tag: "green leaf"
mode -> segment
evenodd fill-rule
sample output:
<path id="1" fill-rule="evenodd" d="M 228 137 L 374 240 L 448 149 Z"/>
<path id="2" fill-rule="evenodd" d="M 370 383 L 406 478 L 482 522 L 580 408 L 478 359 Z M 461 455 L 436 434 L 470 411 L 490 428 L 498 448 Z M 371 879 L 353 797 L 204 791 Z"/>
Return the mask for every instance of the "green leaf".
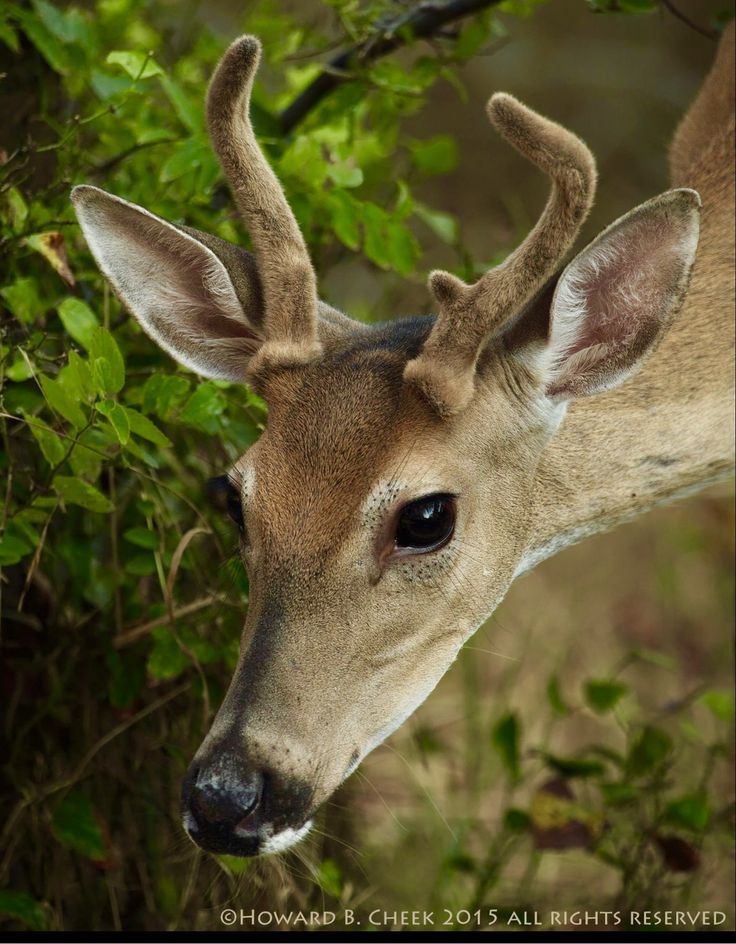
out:
<path id="1" fill-rule="evenodd" d="M 24 414 L 28 426 L 33 436 L 38 444 L 45 459 L 52 468 L 58 466 L 62 461 L 67 450 L 60 437 L 46 424 L 38 418 L 29 416 Z"/>
<path id="2" fill-rule="evenodd" d="M 528 831 L 531 825 L 531 821 L 528 813 L 518 808 L 510 807 L 504 815 L 504 822 L 505 828 L 512 832 L 521 833 Z"/>
<path id="3" fill-rule="evenodd" d="M 278 167 L 280 176 L 294 178 L 308 184 L 311 189 L 318 189 L 324 184 L 328 171 L 328 166 L 319 143 L 314 137 L 306 135 L 298 135 L 281 156 Z"/>
<path id="4" fill-rule="evenodd" d="M 671 752 L 673 745 L 670 736 L 661 729 L 651 726 L 646 726 L 641 731 L 631 746 L 627 760 L 627 770 L 630 776 L 639 777 L 649 773 L 662 764 Z"/>
<path id="5" fill-rule="evenodd" d="M 77 477 L 62 476 L 56 475 L 53 481 L 53 486 L 55 490 L 67 504 L 75 504 L 94 512 L 103 513 L 108 513 L 113 510 L 113 506 L 109 499 L 100 492 L 93 486 Z"/>
<path id="6" fill-rule="evenodd" d="M 406 276 L 414 272 L 421 250 L 414 236 L 404 223 L 391 221 L 387 228 L 387 248 L 392 267 L 398 274 Z"/>
<path id="7" fill-rule="evenodd" d="M 187 401 L 179 416 L 179 421 L 209 433 L 214 433 L 218 431 L 219 425 L 217 421 L 224 411 L 226 406 L 225 398 L 221 390 L 210 382 L 201 383 Z"/>
<path id="8" fill-rule="evenodd" d="M 547 766 L 566 778 L 578 778 L 585 779 L 605 774 L 605 766 L 599 761 L 568 757 L 562 757 L 551 754 L 545 754 L 544 759 Z"/>
<path id="9" fill-rule="evenodd" d="M 695 832 L 703 832 L 708 824 L 710 817 L 710 809 L 707 797 L 704 793 L 693 793 L 681 797 L 669 803 L 665 810 L 664 815 L 665 820 L 672 825 L 684 827 Z"/>
<path id="10" fill-rule="evenodd" d="M 432 210 L 421 204 L 416 204 L 415 213 L 440 239 L 449 244 L 457 242 L 459 233 L 457 221 L 450 214 L 438 211 Z"/>
<path id="11" fill-rule="evenodd" d="M 189 392 L 191 385 L 189 380 L 185 376 L 158 373 L 151 375 L 143 387 L 141 408 L 146 413 L 153 413 L 163 419 L 167 419 L 181 403 Z"/>
<path id="12" fill-rule="evenodd" d="M 93 376 L 99 393 L 118 393 L 123 386 L 125 381 L 125 368 L 122 356 L 115 340 L 110 332 L 103 327 L 97 327 L 91 334 L 89 346 L 89 352 L 93 367 Z"/>
<path id="13" fill-rule="evenodd" d="M 698 702 L 703 705 L 718 719 L 725 722 L 730 722 L 734 716 L 734 697 L 732 692 L 714 689 L 706 692 L 698 698 Z"/>
<path id="14" fill-rule="evenodd" d="M 323 891 L 334 898 L 339 899 L 342 893 L 344 882 L 342 872 L 339 866 L 333 859 L 324 858 L 318 868 L 317 881 Z"/>
<path id="15" fill-rule="evenodd" d="M 658 651 L 644 648 L 645 649 L 637 649 L 632 651 L 631 656 L 637 659 L 665 669 L 673 670 L 677 669 L 678 665 L 677 661 L 672 657 Z"/>
<path id="16" fill-rule="evenodd" d="M 503 764 L 513 782 L 519 781 L 520 773 L 520 723 L 515 713 L 507 713 L 494 726 L 491 735 L 491 741 L 494 748 L 499 755 Z"/>
<path id="17" fill-rule="evenodd" d="M 69 267 L 64 235 L 57 231 L 46 231 L 31 234 L 23 239 L 24 243 L 45 258 L 57 274 L 70 286 L 75 285 L 75 278 Z"/>
<path id="18" fill-rule="evenodd" d="M 5 196 L 7 204 L 7 218 L 14 232 L 17 233 L 21 232 L 28 215 L 28 206 L 21 192 L 15 187 L 10 187 Z"/>
<path id="19" fill-rule="evenodd" d="M 163 183 L 168 183 L 190 174 L 202 165 L 203 160 L 209 158 L 209 147 L 202 141 L 195 137 L 179 145 L 176 145 L 170 157 L 164 162 L 159 174 L 159 178 Z"/>
<path id="20" fill-rule="evenodd" d="M 33 12 L 16 5 L 14 9 L 14 17 L 20 24 L 27 37 L 53 70 L 60 74 L 64 75 L 69 72 L 70 64 L 68 54 L 64 45 Z"/>
<path id="21" fill-rule="evenodd" d="M 7 889 L 0 889 L 0 914 L 19 920 L 33 931 L 46 931 L 48 922 L 46 910 L 42 904 L 23 891 L 17 891 Z"/>
<path id="22" fill-rule="evenodd" d="M 75 43 L 90 51 L 94 48 L 94 36 L 89 24 L 81 11 L 73 7 L 63 11 L 47 0 L 32 0 L 34 9 L 39 18 L 54 36 L 66 43 Z"/>
<path id="23" fill-rule="evenodd" d="M 101 414 L 105 416 L 110 423 L 119 441 L 123 445 L 127 444 L 130 434 L 130 426 L 126 410 L 117 402 L 113 400 L 106 400 L 96 404 L 96 408 Z"/>
<path id="24" fill-rule="evenodd" d="M 68 363 L 59 373 L 57 380 L 71 397 L 78 400 L 87 400 L 95 394 L 95 385 L 88 361 L 82 359 L 76 351 L 70 350 L 68 356 Z"/>
<path id="25" fill-rule="evenodd" d="M 124 410 L 126 414 L 130 429 L 134 434 L 155 444 L 164 447 L 170 446 L 171 442 L 165 434 L 161 432 L 155 424 L 145 416 L 134 409 L 125 406 Z"/>
<path id="26" fill-rule="evenodd" d="M 159 549 L 160 541 L 160 537 L 156 531 L 141 527 L 135 527 L 128 530 L 124 533 L 124 539 L 137 546 L 151 550 Z"/>
<path id="27" fill-rule="evenodd" d="M 78 404 L 66 391 L 59 382 L 41 373 L 39 380 L 45 399 L 52 408 L 77 429 L 81 429 L 86 424 L 86 418 L 84 412 Z"/>
<path id="28" fill-rule="evenodd" d="M 179 119 L 186 128 L 193 134 L 201 133 L 204 126 L 202 105 L 198 95 L 188 96 L 179 83 L 170 77 L 162 74 L 160 78 L 160 82 Z"/>
<path id="29" fill-rule="evenodd" d="M 20 49 L 19 39 L 16 32 L 7 20 L 3 18 L 2 12 L 0 12 L 0 40 L 17 55 Z"/>
<path id="30" fill-rule="evenodd" d="M 128 91 L 134 84 L 129 77 L 120 75 L 112 75 L 100 69 L 93 69 L 90 78 L 90 84 L 96 95 L 104 101 Z"/>
<path id="31" fill-rule="evenodd" d="M 478 864 L 474 858 L 467 850 L 460 848 L 454 848 L 449 854 L 442 863 L 442 871 L 452 873 L 459 873 L 467 875 L 472 875 L 478 870 Z"/>
<path id="32" fill-rule="evenodd" d="M 369 259 L 384 268 L 390 268 L 391 262 L 386 239 L 386 228 L 388 220 L 388 215 L 382 208 L 375 204 L 366 202 L 362 206 L 362 219 L 365 237 L 365 252 Z"/>
<path id="33" fill-rule="evenodd" d="M 5 376 L 13 382 L 22 382 L 31 378 L 34 374 L 33 364 L 28 356 L 24 356 L 19 352 L 13 360 L 11 364 L 5 369 Z"/>
<path id="34" fill-rule="evenodd" d="M 190 664 L 189 659 L 181 649 L 169 628 L 164 626 L 155 629 L 152 633 L 154 644 L 147 661 L 147 671 L 153 678 L 161 680 L 171 679 L 181 674 Z"/>
<path id="35" fill-rule="evenodd" d="M 107 857 L 103 834 L 91 802 L 81 793 L 73 790 L 63 799 L 54 812 L 52 822 L 52 831 L 56 839 L 63 845 L 95 861 L 104 861 Z"/>
<path id="36" fill-rule="evenodd" d="M 457 59 L 465 61 L 475 55 L 488 38 L 490 33 L 490 17 L 481 15 L 472 18 L 462 29 L 455 43 L 454 52 Z"/>
<path id="37" fill-rule="evenodd" d="M 328 205 L 331 215 L 331 221 L 336 235 L 344 245 L 353 250 L 358 250 L 360 243 L 360 210 L 354 199 L 342 190 L 332 190 L 328 198 Z"/>
<path id="38" fill-rule="evenodd" d="M 601 679 L 597 680 L 592 679 L 587 681 L 584 686 L 584 695 L 586 702 L 596 713 L 603 714 L 612 709 L 629 690 L 627 686 L 614 680 Z"/>
<path id="39" fill-rule="evenodd" d="M 30 553 L 34 549 L 25 537 L 17 533 L 9 533 L 9 529 L 7 529 L 0 539 L 0 565 L 5 566 L 9 566 L 17 563 Z"/>
<path id="40" fill-rule="evenodd" d="M 71 456 L 71 463 L 75 473 L 89 479 L 94 479 L 98 477 L 102 461 L 117 453 L 117 439 L 107 424 L 103 426 L 98 425 L 84 431 L 80 436 Z M 79 472 L 77 466 L 81 467 Z"/>
<path id="41" fill-rule="evenodd" d="M 345 165 L 333 164 L 328 166 L 327 171 L 330 178 L 338 187 L 345 188 L 354 188 L 358 187 L 362 184 L 364 179 L 362 170 L 358 167 L 352 167 Z"/>
<path id="42" fill-rule="evenodd" d="M 216 857 L 225 867 L 231 873 L 237 876 L 242 874 L 250 868 L 254 860 L 236 856 L 228 855 L 220 855 Z"/>
<path id="43" fill-rule="evenodd" d="M 108 64 L 119 65 L 134 80 L 148 78 L 154 76 L 162 76 L 164 72 L 150 54 L 135 50 L 116 50 L 110 52 L 105 60 Z"/>
<path id="44" fill-rule="evenodd" d="M 631 784 L 619 782 L 603 782 L 598 785 L 604 800 L 609 806 L 617 806 L 636 801 L 638 801 L 640 794 L 640 790 Z"/>
<path id="45" fill-rule="evenodd" d="M 557 715 L 561 717 L 568 715 L 571 711 L 570 707 L 565 703 L 560 692 L 559 681 L 557 677 L 553 675 L 549 678 L 547 686 L 547 695 L 548 701 L 553 712 Z"/>
<path id="46" fill-rule="evenodd" d="M 38 294 L 36 281 L 29 278 L 20 278 L 0 290 L 0 295 L 16 318 L 23 323 L 29 324 L 33 322 L 37 316 L 44 308 Z"/>
<path id="47" fill-rule="evenodd" d="M 154 557 L 148 553 L 144 554 L 140 553 L 127 560 L 124 568 L 127 573 L 139 577 L 149 576 L 154 573 L 156 566 Z"/>
<path id="48" fill-rule="evenodd" d="M 89 349 L 94 331 L 99 325 L 98 319 L 92 310 L 84 302 L 77 298 L 69 297 L 62 302 L 58 309 L 59 316 L 66 330 L 74 340 L 85 348 Z"/>
<path id="49" fill-rule="evenodd" d="M 438 135 L 425 140 L 412 142 L 409 146 L 413 162 L 420 171 L 427 175 L 448 173 L 457 165 L 457 146 L 455 140 L 448 135 Z"/>
<path id="50" fill-rule="evenodd" d="M 82 442 L 78 442 L 74 447 L 69 457 L 69 462 L 74 475 L 78 476 L 90 481 L 95 481 L 100 475 L 103 457 L 94 450 L 81 443 L 87 438 L 86 434 L 82 436 Z"/>
<path id="51" fill-rule="evenodd" d="M 393 215 L 395 219 L 407 219 L 415 210 L 417 205 L 413 195 L 407 183 L 402 180 L 397 180 L 397 195 Z"/>

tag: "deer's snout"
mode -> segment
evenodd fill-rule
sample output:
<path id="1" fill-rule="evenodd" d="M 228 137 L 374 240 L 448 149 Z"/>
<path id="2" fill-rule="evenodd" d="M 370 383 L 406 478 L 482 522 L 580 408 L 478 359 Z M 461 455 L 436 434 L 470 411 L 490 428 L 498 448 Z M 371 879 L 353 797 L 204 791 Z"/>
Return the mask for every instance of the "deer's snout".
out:
<path id="1" fill-rule="evenodd" d="M 188 770 L 182 789 L 182 811 L 184 828 L 195 843 L 209 852 L 242 856 L 250 856 L 284 850 L 307 834 L 312 823 L 307 818 L 313 792 L 306 785 L 260 767 L 232 749 L 211 747 L 205 756 L 197 756 Z"/>
<path id="2" fill-rule="evenodd" d="M 182 787 L 182 801 L 184 825 L 191 838 L 204 849 L 213 852 L 247 856 L 257 854 L 264 824 L 262 815 L 264 806 L 265 776 L 259 769 L 250 766 L 236 755 L 228 752 L 222 752 L 192 763 Z"/>

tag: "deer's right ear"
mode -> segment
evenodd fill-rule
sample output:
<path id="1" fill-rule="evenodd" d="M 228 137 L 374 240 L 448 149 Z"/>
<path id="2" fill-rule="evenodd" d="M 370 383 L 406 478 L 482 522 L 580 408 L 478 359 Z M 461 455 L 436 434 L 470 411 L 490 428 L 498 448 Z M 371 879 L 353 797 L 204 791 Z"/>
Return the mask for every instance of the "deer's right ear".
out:
<path id="1" fill-rule="evenodd" d="M 71 197 L 83 232 L 98 265 L 122 301 L 151 338 L 181 364 L 206 377 L 234 382 L 244 382 L 249 360 L 263 342 L 263 318 L 261 289 L 252 255 L 221 240 L 189 229 L 180 229 L 137 206 L 89 185 L 75 187 Z"/>

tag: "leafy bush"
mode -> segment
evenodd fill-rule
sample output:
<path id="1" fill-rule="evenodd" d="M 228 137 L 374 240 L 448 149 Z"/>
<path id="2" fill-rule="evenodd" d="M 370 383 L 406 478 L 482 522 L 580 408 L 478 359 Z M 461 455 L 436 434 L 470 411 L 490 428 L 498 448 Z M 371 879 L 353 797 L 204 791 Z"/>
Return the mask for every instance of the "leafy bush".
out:
<path id="1" fill-rule="evenodd" d="M 0 547 L 3 606 L 3 694 L 8 742 L 4 776 L 9 810 L 2 827 L 0 913 L 32 929 L 210 927 L 207 912 L 232 896 L 240 874 L 247 871 L 249 901 L 348 901 L 354 877 L 330 840 L 309 881 L 284 876 L 276 865 L 217 859 L 224 886 L 199 877 L 203 859 L 185 844 L 178 827 L 178 785 L 189 758 L 205 732 L 235 663 L 248 588 L 230 528 L 203 501 L 205 480 L 221 472 L 257 438 L 265 421 L 265 405 L 249 391 L 192 377 L 154 347 L 124 312 L 98 272 L 79 233 L 67 196 L 73 183 L 92 182 L 169 218 L 247 246 L 205 134 L 202 103 L 205 84 L 229 37 L 174 16 L 167 4 L 130 0 L 99 0 L 92 9 L 34 0 L 2 7 L 0 29 L 21 113 L 32 115 L 27 133 L 2 154 L 0 182 L 3 323 L 0 359 L 3 488 Z M 456 163 L 455 142 L 446 134 L 420 141 L 407 134 L 403 120 L 421 108 L 433 83 L 446 80 L 462 93 L 454 67 L 505 29 L 495 9 L 464 21 L 451 43 L 412 47 L 402 65 L 389 58 L 361 65 L 359 81 L 345 82 L 289 134 L 282 133 L 277 115 L 317 73 L 315 60 L 296 53 L 329 49 L 335 29 L 317 30 L 271 4 L 251 4 L 242 27 L 261 36 L 268 59 L 252 103 L 256 129 L 287 191 L 321 273 L 353 251 L 401 277 L 420 277 L 422 248 L 435 239 L 455 248 L 458 273 L 474 274 L 454 217 L 417 199 L 414 188 L 423 176 L 447 173 Z M 579 822 L 575 837 L 626 874 L 627 840 L 602 825 L 638 799 L 644 782 L 653 784 L 641 817 L 660 846 L 672 834 L 687 836 L 688 852 L 713 817 L 707 777 L 694 792 L 676 793 L 666 782 L 674 742 L 659 728 L 631 724 L 624 751 L 565 757 L 538 755 L 557 780 L 524 811 L 511 800 L 484 862 L 458 847 L 446 867 L 475 876 L 473 900 L 481 903 L 506 855 L 498 850 L 532 835 L 539 850 Z M 514 788 L 528 779 L 522 720 L 511 714 L 497 721 L 490 738 Z M 391 4 L 329 1 L 340 34 L 359 44 Z M 584 697 L 595 714 L 616 713 L 629 691 L 618 679 L 590 680 Z M 550 715 L 562 719 L 569 711 L 554 680 L 549 687 Z M 597 813 L 571 794 L 568 781 L 597 791 Z M 533 0 L 489 4 L 510 15 L 533 12 Z M 709 709 L 727 725 L 730 709 L 721 695 L 711 691 Z M 705 753 L 714 757 L 722 742 L 714 740 Z"/>

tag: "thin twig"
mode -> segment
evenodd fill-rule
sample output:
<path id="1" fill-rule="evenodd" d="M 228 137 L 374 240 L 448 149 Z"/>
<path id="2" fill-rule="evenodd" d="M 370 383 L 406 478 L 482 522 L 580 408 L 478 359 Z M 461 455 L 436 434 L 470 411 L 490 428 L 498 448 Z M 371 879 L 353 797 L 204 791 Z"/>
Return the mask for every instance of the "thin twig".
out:
<path id="1" fill-rule="evenodd" d="M 136 641 L 161 626 L 168 624 L 172 618 L 175 620 L 189 615 L 218 602 L 223 602 L 223 598 L 219 595 L 210 595 L 210 596 L 196 600 L 177 609 L 147 622 L 136 626 L 124 631 L 113 639 L 113 646 L 117 649 L 122 648 Z"/>
<path id="2" fill-rule="evenodd" d="M 209 690 L 205 674 L 195 652 L 182 640 L 176 630 L 176 614 L 173 594 L 176 577 L 184 554 L 191 541 L 199 534 L 212 534 L 211 528 L 194 527 L 187 531 L 180 540 L 174 552 L 165 586 L 165 594 L 167 610 L 169 617 L 170 631 L 179 647 L 194 665 L 202 683 L 203 707 L 203 719 L 206 727 L 210 716 L 210 705 Z"/>
<path id="3" fill-rule="evenodd" d="M 684 23 L 690 28 L 707 38 L 713 40 L 718 39 L 718 33 L 705 27 L 699 25 L 676 7 L 670 0 L 660 0 L 661 4 L 674 16 Z"/>
<path id="4" fill-rule="evenodd" d="M 182 142 L 184 138 L 161 138 L 161 139 L 134 144 L 128 148 L 98 165 L 91 165 L 89 172 L 93 177 L 102 177 L 106 175 L 120 163 L 139 151 L 162 144 L 174 144 Z"/>

